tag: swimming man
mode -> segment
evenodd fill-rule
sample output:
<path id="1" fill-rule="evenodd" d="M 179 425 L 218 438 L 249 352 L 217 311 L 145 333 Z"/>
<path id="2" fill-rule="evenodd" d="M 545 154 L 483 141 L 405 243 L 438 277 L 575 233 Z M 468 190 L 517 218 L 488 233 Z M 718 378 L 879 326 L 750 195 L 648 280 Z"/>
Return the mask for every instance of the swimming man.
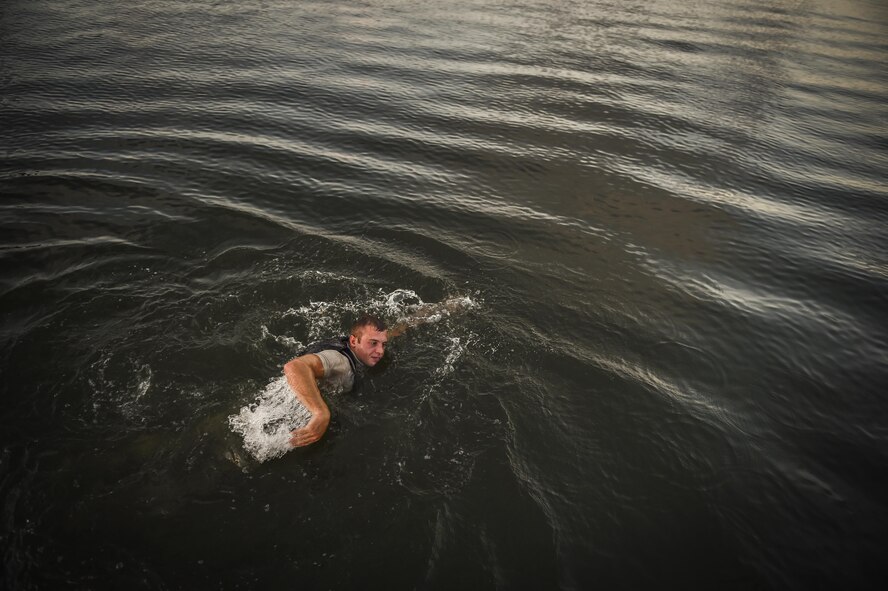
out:
<path id="1" fill-rule="evenodd" d="M 327 430 L 331 417 L 329 409 L 321 395 L 318 382 L 322 383 L 325 389 L 348 391 L 362 378 L 366 369 L 373 367 L 383 358 L 388 339 L 393 338 L 418 325 L 438 321 L 443 317 L 470 307 L 474 304 L 468 297 L 452 297 L 439 303 L 422 304 L 411 308 L 409 316 L 399 319 L 394 327 L 388 328 L 384 322 L 376 316 L 364 314 L 351 326 L 350 335 L 311 344 L 297 357 L 285 364 L 284 371 L 288 384 L 304 407 L 313 414 L 311 420 L 303 427 L 291 431 L 290 443 L 294 446 L 304 446 L 318 441 Z"/>
<path id="2" fill-rule="evenodd" d="M 322 381 L 326 389 L 349 391 L 363 376 L 365 370 L 378 364 L 384 355 L 389 336 L 389 332 L 385 323 L 377 317 L 365 313 L 352 326 L 349 335 L 309 345 L 303 353 L 284 365 L 284 373 L 289 384 L 299 400 L 313 416 L 306 425 L 291 432 L 290 443 L 294 446 L 306 446 L 319 440 L 327 430 L 332 415 L 320 392 L 318 381 Z M 401 331 L 395 328 L 390 336 L 394 336 Z"/>

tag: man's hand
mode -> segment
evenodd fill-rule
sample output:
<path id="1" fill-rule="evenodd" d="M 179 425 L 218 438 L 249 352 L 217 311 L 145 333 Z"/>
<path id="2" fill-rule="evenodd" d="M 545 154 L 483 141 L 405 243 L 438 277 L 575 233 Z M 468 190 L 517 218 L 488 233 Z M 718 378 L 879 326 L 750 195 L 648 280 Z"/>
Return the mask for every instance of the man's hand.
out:
<path id="1" fill-rule="evenodd" d="M 330 422 L 331 414 L 318 389 L 316 380 L 324 377 L 324 369 L 321 361 L 315 354 L 309 354 L 293 359 L 284 366 L 284 373 L 291 388 L 304 407 L 312 413 L 312 417 L 308 424 L 304 427 L 291 431 L 290 444 L 296 447 L 308 445 L 317 441 L 324 435 Z"/>
<path id="2" fill-rule="evenodd" d="M 306 426 L 291 432 L 290 444 L 296 447 L 306 446 L 319 440 L 323 436 L 327 429 L 330 421 L 330 413 L 327 411 L 315 413 L 312 418 Z"/>

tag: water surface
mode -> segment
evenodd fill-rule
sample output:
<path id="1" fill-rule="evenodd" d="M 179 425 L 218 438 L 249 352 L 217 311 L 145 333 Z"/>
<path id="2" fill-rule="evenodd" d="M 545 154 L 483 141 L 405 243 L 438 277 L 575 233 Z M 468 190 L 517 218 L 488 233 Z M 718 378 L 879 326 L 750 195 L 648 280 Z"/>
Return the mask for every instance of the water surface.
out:
<path id="1" fill-rule="evenodd" d="M 11 589 L 385 588 L 396 589 L 883 588 L 888 526 L 887 199 L 888 10 L 877 1 L 678 2 L 526 1 L 478 2 L 335 1 L 7 0 L 0 10 L 0 355 L 0 489 L 4 586 Z M 340 333 L 362 309 L 394 319 L 415 306 L 466 297 L 473 305 L 394 340 L 388 361 L 358 392 L 328 397 L 334 420 L 321 443 L 259 463 L 228 419 L 258 401 L 303 344 Z"/>

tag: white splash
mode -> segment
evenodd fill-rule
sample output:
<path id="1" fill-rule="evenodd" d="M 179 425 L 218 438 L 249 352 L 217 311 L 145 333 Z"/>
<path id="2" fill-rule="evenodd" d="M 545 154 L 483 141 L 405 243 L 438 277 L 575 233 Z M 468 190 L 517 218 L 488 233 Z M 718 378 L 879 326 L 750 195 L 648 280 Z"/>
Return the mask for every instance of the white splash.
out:
<path id="1" fill-rule="evenodd" d="M 460 337 L 447 337 L 450 342 L 447 348 L 447 354 L 445 359 L 443 365 L 436 370 L 435 374 L 442 377 L 454 372 L 456 363 L 466 350 L 474 335 L 469 335 L 469 337 L 461 340 Z"/>
<path id="2" fill-rule="evenodd" d="M 280 457 L 292 449 L 289 439 L 291 430 L 306 425 L 313 415 L 298 401 L 284 376 L 271 381 L 253 403 L 243 407 L 238 414 L 229 416 L 228 420 L 232 431 L 242 436 L 244 440 L 244 447 L 248 453 L 260 463 Z"/>
<path id="3" fill-rule="evenodd" d="M 136 395 L 133 402 L 138 402 L 148 391 L 151 385 L 153 374 L 152 370 L 148 364 L 143 364 L 139 369 L 137 373 L 137 377 L 139 381 L 136 388 Z"/>
<path id="4" fill-rule="evenodd" d="M 261 340 L 270 339 L 293 350 L 298 350 L 304 348 L 304 345 L 298 340 L 292 337 L 285 335 L 277 335 L 271 332 L 265 324 L 260 325 L 261 335 Z"/>

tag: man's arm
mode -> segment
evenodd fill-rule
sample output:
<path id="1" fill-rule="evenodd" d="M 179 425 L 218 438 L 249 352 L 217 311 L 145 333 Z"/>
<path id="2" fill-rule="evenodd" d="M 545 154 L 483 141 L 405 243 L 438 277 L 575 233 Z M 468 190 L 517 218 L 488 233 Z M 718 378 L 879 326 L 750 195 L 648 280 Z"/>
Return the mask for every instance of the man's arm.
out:
<path id="1" fill-rule="evenodd" d="M 438 303 L 423 304 L 413 309 L 408 317 L 400 318 L 395 325 L 388 329 L 388 334 L 389 338 L 393 338 L 402 335 L 409 329 L 425 323 L 437 321 L 444 317 L 470 307 L 473 305 L 470 299 L 466 297 L 453 297 Z"/>
<path id="2" fill-rule="evenodd" d="M 291 432 L 290 443 L 294 446 L 304 446 L 318 441 L 324 434 L 330 422 L 330 412 L 319 391 L 316 380 L 324 377 L 324 369 L 319 356 L 312 354 L 308 354 L 294 359 L 284 365 L 284 374 L 290 387 L 300 401 L 311 413 L 312 417 L 307 425 Z"/>

